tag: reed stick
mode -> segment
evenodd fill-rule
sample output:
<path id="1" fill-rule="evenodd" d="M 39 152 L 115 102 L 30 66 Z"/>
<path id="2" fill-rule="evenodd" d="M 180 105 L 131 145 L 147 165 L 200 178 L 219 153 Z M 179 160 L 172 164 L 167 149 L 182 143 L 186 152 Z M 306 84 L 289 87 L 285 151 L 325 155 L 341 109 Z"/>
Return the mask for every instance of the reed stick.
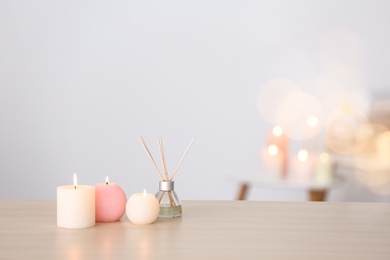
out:
<path id="1" fill-rule="evenodd" d="M 159 176 L 161 180 L 164 180 L 160 171 L 149 150 L 142 136 L 137 138 L 140 140 L 138 141 L 140 141 L 143 147 L 144 148 L 156 169 Z"/>
<path id="2" fill-rule="evenodd" d="M 163 191 L 161 196 L 158 201 L 160 204 L 162 199 L 163 198 L 166 191 Z"/>
<path id="3" fill-rule="evenodd" d="M 194 137 L 190 143 L 188 147 L 183 155 L 176 168 L 173 174 L 169 180 L 172 181 L 176 174 L 178 169 L 179 169 L 180 166 L 187 154 L 192 145 L 196 138 Z"/>
<path id="4" fill-rule="evenodd" d="M 170 199 L 170 202 L 171 206 L 177 206 L 175 200 L 173 199 L 172 192 L 170 191 L 168 191 L 168 195 Z"/>
<path id="5" fill-rule="evenodd" d="M 163 141 L 161 136 L 160 138 L 159 136 L 158 141 L 160 152 L 160 153 L 163 169 L 164 174 L 165 178 L 165 181 L 168 181 L 169 180 L 168 173 L 166 165 L 165 156 L 163 145 Z"/>

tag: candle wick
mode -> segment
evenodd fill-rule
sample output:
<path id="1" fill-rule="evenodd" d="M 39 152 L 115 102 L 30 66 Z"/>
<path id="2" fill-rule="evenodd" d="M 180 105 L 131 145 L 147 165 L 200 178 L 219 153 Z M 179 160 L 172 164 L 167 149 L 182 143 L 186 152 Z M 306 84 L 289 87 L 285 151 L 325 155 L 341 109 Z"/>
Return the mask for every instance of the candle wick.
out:
<path id="1" fill-rule="evenodd" d="M 108 182 L 106 182 L 106 185 L 108 185 Z"/>
<path id="2" fill-rule="evenodd" d="M 74 188 L 75 190 L 77 186 L 75 184 Z"/>

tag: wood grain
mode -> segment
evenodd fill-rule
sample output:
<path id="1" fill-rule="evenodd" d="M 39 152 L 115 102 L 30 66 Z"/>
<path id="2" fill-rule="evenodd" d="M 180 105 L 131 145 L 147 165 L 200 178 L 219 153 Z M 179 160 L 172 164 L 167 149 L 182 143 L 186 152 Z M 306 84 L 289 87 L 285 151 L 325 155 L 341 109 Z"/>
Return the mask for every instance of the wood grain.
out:
<path id="1" fill-rule="evenodd" d="M 73 230 L 56 227 L 56 201 L 0 201 L 0 259 L 7 259 L 191 259 L 390 259 L 390 204 L 370 203 L 271 202 L 245 201 L 183 201 L 183 217 L 176 219 L 159 219 L 155 224 L 142 226 L 132 224 L 125 217 L 120 221 L 112 223 L 99 223 L 92 228 Z"/>

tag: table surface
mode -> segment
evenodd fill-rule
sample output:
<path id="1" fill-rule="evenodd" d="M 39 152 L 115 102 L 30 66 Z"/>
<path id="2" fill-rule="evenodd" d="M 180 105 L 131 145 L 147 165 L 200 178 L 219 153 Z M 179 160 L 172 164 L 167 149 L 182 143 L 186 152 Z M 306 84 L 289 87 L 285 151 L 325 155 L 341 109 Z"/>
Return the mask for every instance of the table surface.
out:
<path id="1" fill-rule="evenodd" d="M 97 223 L 95 227 L 77 230 L 58 228 L 56 224 L 56 201 L 10 201 L 0 200 L 0 259 L 186 259 L 390 259 L 390 204 L 374 203 L 267 202 L 253 201 L 183 201 L 183 217 L 175 219 L 159 219 L 152 225 L 134 225 L 124 216 L 121 221 L 110 223 Z"/>

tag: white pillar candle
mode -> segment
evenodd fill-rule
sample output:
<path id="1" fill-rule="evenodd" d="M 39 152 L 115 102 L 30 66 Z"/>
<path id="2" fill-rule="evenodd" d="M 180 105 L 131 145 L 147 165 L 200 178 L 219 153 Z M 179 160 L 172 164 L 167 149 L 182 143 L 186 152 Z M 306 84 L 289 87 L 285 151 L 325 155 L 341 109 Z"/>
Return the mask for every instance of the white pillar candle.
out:
<path id="1" fill-rule="evenodd" d="M 267 179 L 271 179 L 273 180 L 282 178 L 282 166 L 283 160 L 282 155 L 279 150 L 277 146 L 273 144 L 263 149 L 262 154 L 262 175 Z"/>
<path id="2" fill-rule="evenodd" d="M 160 206 L 158 201 L 154 195 L 146 193 L 146 189 L 143 193 L 136 193 L 131 196 L 128 200 L 126 206 L 126 214 L 130 221 L 135 224 L 150 224 L 154 222 L 158 217 L 160 210 Z"/>
<path id="3" fill-rule="evenodd" d="M 300 149 L 298 153 L 296 158 L 293 158 L 292 165 L 292 172 L 291 176 L 290 176 L 292 180 L 301 181 L 307 181 L 311 179 L 312 178 L 313 164 L 313 160 L 310 155 L 306 149 Z"/>
<path id="4" fill-rule="evenodd" d="M 320 184 L 329 184 L 332 180 L 333 173 L 332 170 L 332 162 L 330 157 L 328 153 L 322 153 L 319 158 L 318 162 L 317 163 L 315 178 L 316 182 Z"/>
<path id="5" fill-rule="evenodd" d="M 74 185 L 61 186 L 57 187 L 57 226 L 64 228 L 87 228 L 95 225 L 95 187 L 87 185 L 77 185 L 77 178 L 74 173 Z"/>

